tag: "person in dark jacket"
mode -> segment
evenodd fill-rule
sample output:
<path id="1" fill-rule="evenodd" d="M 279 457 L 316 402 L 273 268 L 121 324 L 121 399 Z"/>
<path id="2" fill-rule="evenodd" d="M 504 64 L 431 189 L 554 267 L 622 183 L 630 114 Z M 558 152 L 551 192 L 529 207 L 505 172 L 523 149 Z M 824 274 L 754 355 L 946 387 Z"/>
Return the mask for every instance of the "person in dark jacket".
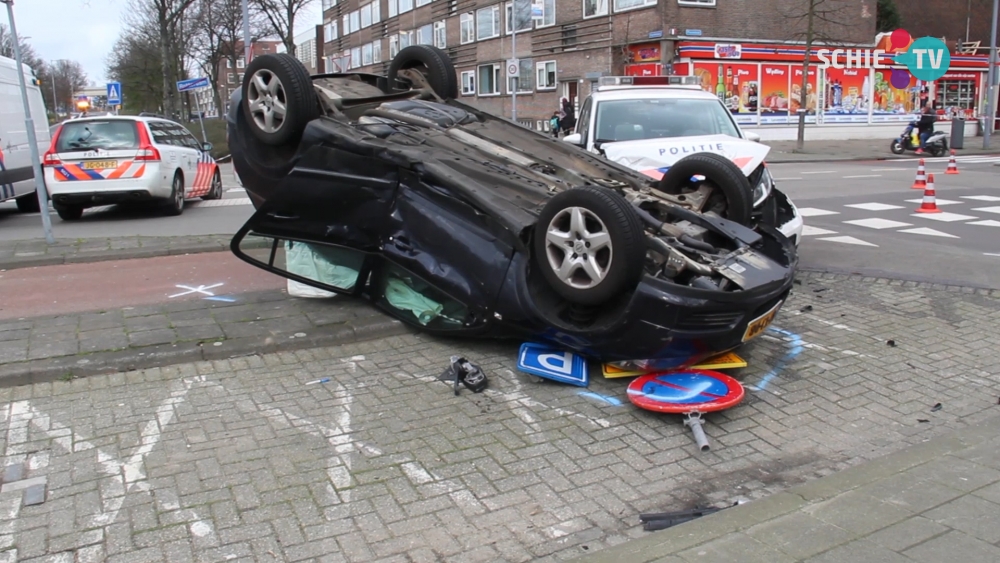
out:
<path id="1" fill-rule="evenodd" d="M 936 122 L 936 118 L 930 105 L 924 106 L 922 114 L 917 124 L 918 132 L 920 141 L 920 145 L 915 154 L 922 154 L 925 147 L 926 149 L 926 142 L 928 138 L 934 131 L 934 123 Z"/>
<path id="2" fill-rule="evenodd" d="M 571 102 L 567 98 L 562 98 L 562 111 L 564 115 L 560 121 L 560 123 L 565 134 L 571 134 L 576 122 L 574 108 Z"/>

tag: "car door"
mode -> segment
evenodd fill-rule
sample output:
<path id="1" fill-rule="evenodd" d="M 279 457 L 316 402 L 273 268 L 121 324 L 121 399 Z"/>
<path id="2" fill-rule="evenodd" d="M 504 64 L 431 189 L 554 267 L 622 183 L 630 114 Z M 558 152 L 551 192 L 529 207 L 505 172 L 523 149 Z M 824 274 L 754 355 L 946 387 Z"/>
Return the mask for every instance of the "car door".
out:
<path id="1" fill-rule="evenodd" d="M 147 124 L 152 135 L 152 140 L 161 154 L 163 165 L 161 169 L 163 176 L 163 180 L 169 183 L 172 180 L 175 170 L 180 169 L 186 175 L 184 163 L 181 158 L 181 153 L 178 149 L 176 141 L 173 137 L 172 129 L 169 122 L 160 120 L 149 120 Z"/>
<path id="2" fill-rule="evenodd" d="M 192 133 L 183 126 L 179 126 L 181 142 L 186 150 L 186 155 L 189 160 L 189 165 L 190 171 L 187 176 L 191 179 L 190 186 L 194 193 L 192 197 L 198 197 L 207 193 L 210 187 L 210 178 L 206 171 L 207 167 L 201 166 L 203 154 L 202 145 Z"/>

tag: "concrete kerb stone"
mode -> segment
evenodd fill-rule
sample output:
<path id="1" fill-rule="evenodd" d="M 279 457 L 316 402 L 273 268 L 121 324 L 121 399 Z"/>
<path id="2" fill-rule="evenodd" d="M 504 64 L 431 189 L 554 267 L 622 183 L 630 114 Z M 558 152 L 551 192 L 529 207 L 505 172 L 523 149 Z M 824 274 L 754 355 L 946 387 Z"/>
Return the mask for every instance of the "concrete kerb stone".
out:
<path id="1" fill-rule="evenodd" d="M 740 533 L 756 525 L 824 501 L 907 470 L 974 447 L 994 438 L 1000 417 L 994 417 L 978 424 L 931 439 L 926 442 L 838 472 L 767 497 L 734 507 L 585 556 L 570 560 L 576 563 L 616 563 L 623 560 L 632 563 L 650 563 L 731 534 Z"/>
<path id="2" fill-rule="evenodd" d="M 5 270 L 77 263 L 86 263 L 212 252 L 223 252 L 229 249 L 229 235 L 216 235 L 218 236 L 196 237 L 194 241 L 186 237 L 145 237 L 120 239 L 110 238 L 106 239 L 75 241 L 71 244 L 61 240 L 51 247 L 43 246 L 36 251 L 17 253 L 18 246 L 29 246 L 36 241 L 7 241 L 0 244 L 0 268 Z M 130 243 L 123 246 L 122 242 Z"/>

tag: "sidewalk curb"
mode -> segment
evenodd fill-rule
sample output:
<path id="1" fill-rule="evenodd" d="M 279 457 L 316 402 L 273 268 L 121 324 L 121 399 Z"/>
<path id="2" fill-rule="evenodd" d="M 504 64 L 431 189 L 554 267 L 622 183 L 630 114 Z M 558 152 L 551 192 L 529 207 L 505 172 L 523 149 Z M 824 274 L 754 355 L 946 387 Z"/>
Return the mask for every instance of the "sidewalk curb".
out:
<path id="1" fill-rule="evenodd" d="M 292 351 L 310 348 L 335 346 L 405 334 L 410 330 L 402 322 L 382 316 L 373 316 L 364 319 L 312 330 L 307 336 L 295 338 L 251 337 L 222 340 L 218 347 L 211 341 L 156 345 L 115 351 L 25 361 L 0 365 L 0 388 L 61 380 L 117 372 L 123 372 L 190 362 L 220 360 L 244 356 Z"/>
<path id="2" fill-rule="evenodd" d="M 85 251 L 66 255 L 38 256 L 16 256 L 0 259 L 0 270 L 4 270 L 70 264 L 88 263 L 134 259 L 228 251 L 230 249 L 213 242 L 186 244 L 181 246 L 168 248 L 133 248 L 93 251 L 89 252 Z"/>
<path id="3" fill-rule="evenodd" d="M 633 563 L 649 563 L 666 558 L 729 534 L 742 532 L 754 526 L 794 512 L 810 505 L 826 501 L 889 477 L 900 472 L 976 446 L 995 437 L 1000 417 L 994 417 L 987 420 L 904 449 L 848 468 L 833 474 L 798 485 L 764 498 L 733 507 L 665 530 L 649 534 L 589 555 L 569 560 L 575 563 L 610 563 L 622 561 Z"/>

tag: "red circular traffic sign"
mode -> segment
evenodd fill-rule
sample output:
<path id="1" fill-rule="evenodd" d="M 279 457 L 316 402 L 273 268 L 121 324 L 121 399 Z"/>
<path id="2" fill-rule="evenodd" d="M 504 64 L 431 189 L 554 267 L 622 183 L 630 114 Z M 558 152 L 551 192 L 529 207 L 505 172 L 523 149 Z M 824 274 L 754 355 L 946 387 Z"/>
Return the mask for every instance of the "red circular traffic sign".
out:
<path id="1" fill-rule="evenodd" d="M 668 413 L 712 412 L 726 409 L 736 405 L 742 400 L 745 394 L 743 386 L 736 380 L 720 372 L 705 370 L 688 369 L 669 372 L 647 374 L 634 379 L 627 388 L 627 396 L 632 403 L 641 408 L 652 411 Z"/>

